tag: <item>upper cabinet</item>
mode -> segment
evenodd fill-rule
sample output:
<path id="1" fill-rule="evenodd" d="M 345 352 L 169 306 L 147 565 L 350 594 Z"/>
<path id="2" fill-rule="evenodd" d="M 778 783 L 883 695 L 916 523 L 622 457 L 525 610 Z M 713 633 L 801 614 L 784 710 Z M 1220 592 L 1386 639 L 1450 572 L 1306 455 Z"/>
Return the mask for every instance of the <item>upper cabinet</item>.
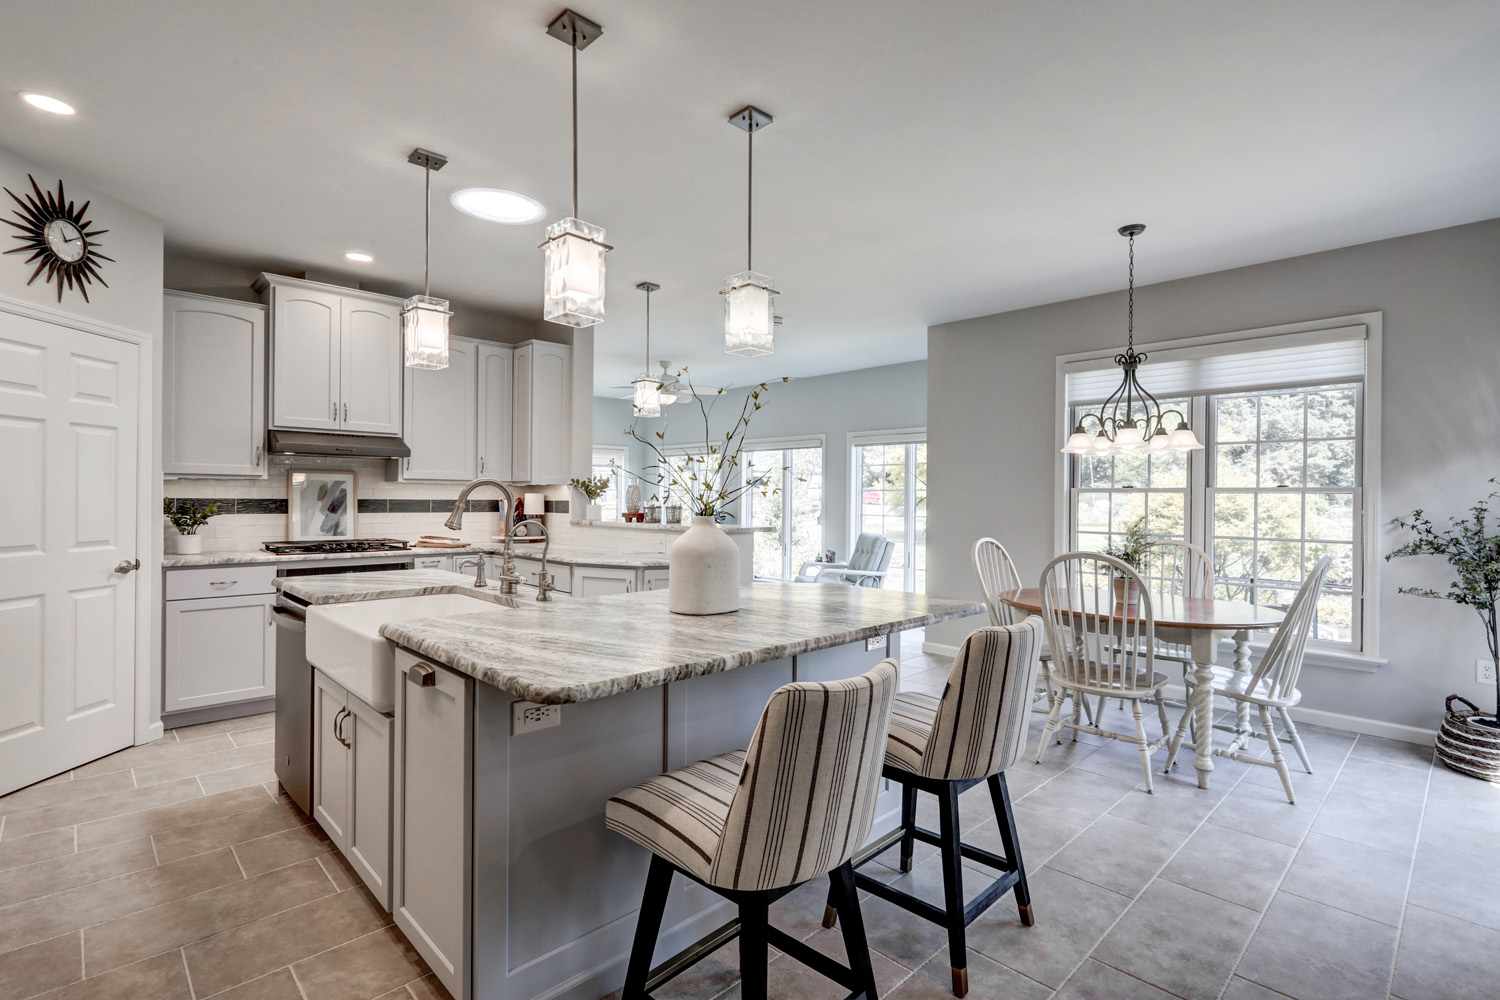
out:
<path id="1" fill-rule="evenodd" d="M 234 477 L 264 477 L 267 466 L 264 454 L 265 356 L 265 309 L 261 305 L 168 291 L 164 297 L 163 348 L 163 472 L 168 475 Z"/>
<path id="2" fill-rule="evenodd" d="M 402 432 L 402 357 L 400 300 L 264 273 L 254 287 L 265 296 L 270 306 L 271 380 L 271 427 L 399 436 Z"/>
<path id="3" fill-rule="evenodd" d="M 517 347 L 514 358 L 514 373 L 512 480 L 516 482 L 543 485 L 568 483 L 571 445 L 571 346 L 531 340 Z"/>
<path id="4" fill-rule="evenodd" d="M 441 370 L 405 368 L 405 441 L 411 449 L 411 456 L 403 462 L 402 477 L 407 480 L 470 481 L 477 475 L 476 426 L 476 382 L 481 344 L 461 338 L 450 338 L 448 367 Z"/>
<path id="5" fill-rule="evenodd" d="M 479 475 L 498 479 L 504 482 L 514 482 L 512 454 L 513 444 L 513 371 L 515 348 L 509 345 L 479 343 L 478 348 L 478 394 L 477 399 Z"/>

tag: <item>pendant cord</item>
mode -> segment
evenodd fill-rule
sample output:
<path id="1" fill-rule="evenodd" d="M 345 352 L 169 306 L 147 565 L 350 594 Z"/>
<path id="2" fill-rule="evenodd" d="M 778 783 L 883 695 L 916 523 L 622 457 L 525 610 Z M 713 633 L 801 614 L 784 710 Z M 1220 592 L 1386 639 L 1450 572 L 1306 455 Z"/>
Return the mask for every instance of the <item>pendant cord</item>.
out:
<path id="1" fill-rule="evenodd" d="M 578 39 L 577 30 L 575 25 L 572 36 L 572 131 L 573 203 L 573 217 L 578 219 L 578 92 L 577 69 Z"/>
<path id="2" fill-rule="evenodd" d="M 424 297 L 430 297 L 430 184 L 431 170 L 430 159 L 424 169 L 425 181 L 424 238 Z"/>
<path id="3" fill-rule="evenodd" d="M 754 132 L 753 127 L 747 134 L 747 270 L 753 270 L 753 244 L 752 240 L 753 202 L 753 140 Z"/>
<path id="4" fill-rule="evenodd" d="M 649 375 L 651 369 L 650 352 L 650 290 L 646 291 L 646 351 L 647 359 L 645 369 L 646 373 Z"/>

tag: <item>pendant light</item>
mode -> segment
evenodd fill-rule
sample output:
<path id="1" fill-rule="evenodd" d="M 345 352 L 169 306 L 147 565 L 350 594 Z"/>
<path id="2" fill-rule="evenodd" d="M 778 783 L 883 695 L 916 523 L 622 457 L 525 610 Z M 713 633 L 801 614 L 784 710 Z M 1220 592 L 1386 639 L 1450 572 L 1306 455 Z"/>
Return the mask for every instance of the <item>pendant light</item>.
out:
<path id="1" fill-rule="evenodd" d="M 747 133 L 747 265 L 745 270 L 727 277 L 722 292 L 725 305 L 725 353 L 733 355 L 754 356 L 772 353 L 774 326 L 773 302 L 777 294 L 771 283 L 771 278 L 753 270 L 753 135 L 771 124 L 774 118 L 754 106 L 746 106 L 727 120 Z"/>
<path id="2" fill-rule="evenodd" d="M 650 372 L 650 294 L 661 287 L 655 283 L 643 281 L 634 286 L 646 294 L 646 371 L 632 379 L 634 390 L 634 412 L 636 416 L 649 418 L 660 416 L 662 404 L 660 380 Z"/>
<path id="3" fill-rule="evenodd" d="M 1138 367 L 1147 360 L 1147 354 L 1135 352 L 1133 345 L 1134 280 L 1134 242 L 1146 227 L 1142 224 L 1129 224 L 1117 230 L 1129 240 L 1129 268 L 1127 334 L 1127 350 L 1113 359 L 1122 370 L 1122 383 L 1097 410 L 1083 413 L 1063 449 L 1063 453 L 1115 455 L 1143 448 L 1152 453 L 1181 452 L 1202 449 L 1202 445 L 1188 425 L 1186 415 L 1174 408 L 1163 409 L 1159 401 L 1142 386 L 1137 376 Z"/>
<path id="4" fill-rule="evenodd" d="M 548 25 L 547 34 L 570 45 L 572 64 L 573 214 L 548 226 L 544 243 L 544 320 L 578 328 L 594 326 L 605 319 L 605 254 L 612 248 L 604 242 L 605 229 L 578 219 L 578 158 L 577 55 L 602 33 L 601 26 L 567 8 Z"/>
<path id="5" fill-rule="evenodd" d="M 448 161 L 444 156 L 419 148 L 409 155 L 408 162 L 423 167 L 425 182 L 424 239 L 424 293 L 406 299 L 401 312 L 405 346 L 405 365 L 412 368 L 429 369 L 443 369 L 449 366 L 449 319 L 451 315 L 448 301 L 430 297 L 430 180 L 432 172 L 441 169 Z"/>

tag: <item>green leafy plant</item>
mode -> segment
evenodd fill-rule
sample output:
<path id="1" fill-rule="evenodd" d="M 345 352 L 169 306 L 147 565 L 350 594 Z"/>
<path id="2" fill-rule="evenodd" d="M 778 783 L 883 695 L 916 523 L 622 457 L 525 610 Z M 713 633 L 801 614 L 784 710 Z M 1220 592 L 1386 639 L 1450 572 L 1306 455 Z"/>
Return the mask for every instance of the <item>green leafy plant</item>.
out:
<path id="1" fill-rule="evenodd" d="M 1150 542 L 1147 530 L 1146 516 L 1143 514 L 1126 528 L 1122 541 L 1108 546 L 1104 550 L 1104 554 L 1118 559 L 1139 572 L 1142 568 Z"/>
<path id="2" fill-rule="evenodd" d="M 610 487 L 610 477 L 603 475 L 581 479 L 575 478 L 571 480 L 571 485 L 584 493 L 590 503 L 597 501 Z"/>
<path id="3" fill-rule="evenodd" d="M 1468 516 L 1450 518 L 1450 528 L 1439 530 L 1420 508 L 1406 518 L 1395 518 L 1393 524 L 1413 534 L 1412 540 L 1387 554 L 1386 559 L 1430 554 L 1444 557 L 1457 574 L 1445 594 L 1429 588 L 1401 587 L 1399 593 L 1450 601 L 1473 608 L 1484 624 L 1489 651 L 1496 668 L 1497 718 L 1472 717 L 1474 722 L 1500 730 L 1500 627 L 1497 623 L 1497 607 L 1500 603 L 1500 522 L 1492 530 L 1489 526 L 1491 501 L 1500 496 L 1500 490 L 1496 490 L 1470 508 Z M 1500 479 L 1492 478 L 1489 483 L 1500 486 Z"/>
<path id="4" fill-rule="evenodd" d="M 211 518 L 220 514 L 219 508 L 214 504 L 197 505 L 192 500 L 164 498 L 164 514 L 178 532 L 184 535 L 192 535 Z"/>

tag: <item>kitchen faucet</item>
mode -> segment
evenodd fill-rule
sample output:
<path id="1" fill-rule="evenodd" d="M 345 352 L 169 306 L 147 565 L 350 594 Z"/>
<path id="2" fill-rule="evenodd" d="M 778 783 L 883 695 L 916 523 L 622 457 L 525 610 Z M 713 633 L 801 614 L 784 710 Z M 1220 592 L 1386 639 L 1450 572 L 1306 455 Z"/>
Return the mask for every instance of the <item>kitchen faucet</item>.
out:
<path id="1" fill-rule="evenodd" d="M 461 529 L 465 501 L 477 487 L 488 485 L 498 488 L 504 496 L 504 502 L 501 506 L 504 534 L 503 564 L 497 578 L 502 595 L 516 595 L 520 580 L 513 562 L 513 544 L 512 539 L 514 495 L 506 485 L 494 479 L 480 478 L 469 483 L 461 491 L 456 501 L 452 512 L 445 522 L 445 527 L 453 532 Z"/>
<path id="2" fill-rule="evenodd" d="M 538 575 L 538 591 L 536 601 L 545 602 L 551 601 L 550 592 L 556 589 L 553 578 L 547 571 L 548 554 L 550 549 L 550 534 L 540 521 L 528 521 L 528 531 L 533 527 L 542 529 L 544 537 L 544 546 L 541 558 L 541 566 Z"/>

